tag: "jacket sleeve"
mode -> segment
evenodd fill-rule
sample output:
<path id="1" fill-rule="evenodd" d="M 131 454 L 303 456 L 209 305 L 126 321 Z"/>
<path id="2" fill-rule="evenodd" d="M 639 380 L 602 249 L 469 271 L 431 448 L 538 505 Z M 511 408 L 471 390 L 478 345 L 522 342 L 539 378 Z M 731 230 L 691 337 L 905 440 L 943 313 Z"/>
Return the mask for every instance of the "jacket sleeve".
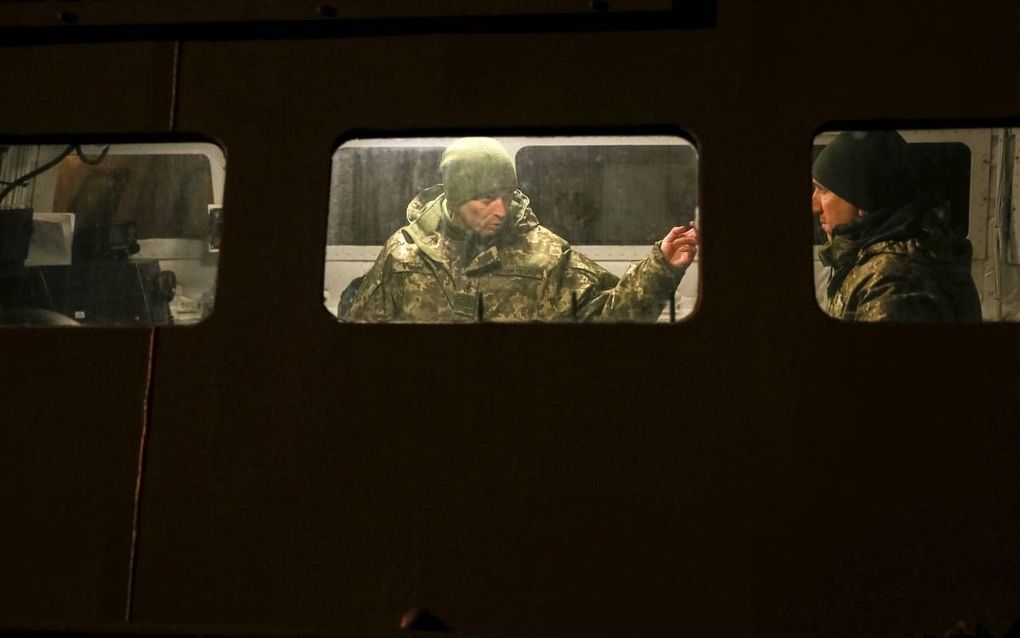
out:
<path id="1" fill-rule="evenodd" d="M 954 312 L 944 293 L 937 284 L 932 274 L 922 267 L 885 262 L 890 260 L 879 257 L 868 262 L 869 272 L 854 289 L 849 298 L 844 317 L 855 321 L 878 321 L 912 323 L 953 321 Z"/>
<path id="2" fill-rule="evenodd" d="M 386 271 L 390 250 L 388 243 L 380 253 L 371 269 L 365 276 L 350 307 L 340 320 L 346 322 L 383 322 L 395 320 L 395 309 L 385 287 Z"/>
<path id="3" fill-rule="evenodd" d="M 658 317 L 681 281 L 686 270 L 674 267 L 668 262 L 656 243 L 647 258 L 631 265 L 621 278 L 617 278 L 595 262 L 575 251 L 570 251 L 563 289 L 569 303 L 572 291 L 577 294 L 577 320 L 637 321 L 655 321 Z"/>

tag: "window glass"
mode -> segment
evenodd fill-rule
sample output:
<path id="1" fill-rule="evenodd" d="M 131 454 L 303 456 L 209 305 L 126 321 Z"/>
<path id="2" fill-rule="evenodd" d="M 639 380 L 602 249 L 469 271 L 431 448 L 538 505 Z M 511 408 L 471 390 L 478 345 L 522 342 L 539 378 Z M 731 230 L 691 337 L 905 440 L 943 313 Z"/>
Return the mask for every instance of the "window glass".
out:
<path id="1" fill-rule="evenodd" d="M 1020 318 L 1020 303 L 1014 300 L 1020 279 L 1011 263 L 1008 243 L 994 239 L 1001 229 L 1012 228 L 1009 222 L 1015 201 L 1008 187 L 1014 170 L 1011 129 L 870 130 L 830 131 L 817 136 L 813 145 L 811 209 L 813 213 L 816 297 L 824 312 L 839 320 L 911 323 L 956 322 Z"/>
<path id="2" fill-rule="evenodd" d="M 535 194 L 531 200 L 535 209 L 543 212 L 542 223 L 551 230 L 577 244 L 592 245 L 645 245 L 661 239 L 663 230 L 680 220 L 693 219 L 697 201 L 697 151 L 691 145 L 643 146 L 616 144 L 595 144 L 588 146 L 524 146 L 517 154 L 518 170 L 522 190 Z"/>
<path id="3" fill-rule="evenodd" d="M 688 141 L 673 136 L 644 137 L 549 137 L 374 139 L 353 140 L 340 146 L 334 154 L 325 271 L 325 305 L 340 321 L 427 323 L 508 321 L 671 321 L 691 313 L 697 300 L 698 152 Z"/>
<path id="4" fill-rule="evenodd" d="M 185 325 L 196 323 L 212 312 L 222 215 L 221 205 L 225 168 L 224 156 L 218 146 L 202 143 L 105 144 L 73 145 L 0 145 L 0 323 L 7 325 L 48 326 L 61 325 L 128 326 Z"/>

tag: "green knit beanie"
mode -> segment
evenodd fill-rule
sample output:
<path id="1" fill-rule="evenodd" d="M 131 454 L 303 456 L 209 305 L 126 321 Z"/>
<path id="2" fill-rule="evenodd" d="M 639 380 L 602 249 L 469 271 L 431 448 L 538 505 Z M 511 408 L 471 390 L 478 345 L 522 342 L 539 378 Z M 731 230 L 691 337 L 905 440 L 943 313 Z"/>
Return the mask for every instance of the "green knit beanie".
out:
<path id="1" fill-rule="evenodd" d="M 452 210 L 468 200 L 481 198 L 494 190 L 514 190 L 517 185 L 517 177 L 513 162 L 503 146 L 495 139 L 480 137 L 471 137 L 458 140 L 449 146 L 444 153 L 440 164 L 448 205 Z"/>
<path id="2" fill-rule="evenodd" d="M 871 211 L 905 203 L 910 197 L 913 191 L 906 165 L 906 141 L 895 131 L 855 131 L 840 133 L 819 155 L 813 164 L 812 173 L 814 180 L 843 199 L 864 210 Z"/>

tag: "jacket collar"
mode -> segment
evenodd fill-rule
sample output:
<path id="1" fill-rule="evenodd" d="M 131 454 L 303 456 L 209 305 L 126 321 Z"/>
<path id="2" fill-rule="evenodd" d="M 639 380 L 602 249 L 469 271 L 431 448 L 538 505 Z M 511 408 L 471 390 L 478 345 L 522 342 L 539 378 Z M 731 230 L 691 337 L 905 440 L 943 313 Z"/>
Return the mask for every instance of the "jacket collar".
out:
<path id="1" fill-rule="evenodd" d="M 829 243 L 818 254 L 824 264 L 838 270 L 851 266 L 867 253 L 866 249 L 880 242 L 907 239 L 917 235 L 916 226 L 921 211 L 911 202 L 905 205 L 878 210 L 871 213 L 858 222 L 838 227 L 834 229 Z"/>
<path id="2" fill-rule="evenodd" d="M 830 298 L 855 266 L 880 253 L 910 255 L 931 264 L 941 272 L 959 271 L 969 276 L 971 249 L 969 241 L 957 235 L 948 224 L 949 211 L 948 202 L 926 209 L 912 202 L 897 208 L 876 211 L 855 224 L 836 228 L 829 243 L 818 253 L 822 263 L 834 267 L 828 290 Z"/>
<path id="3" fill-rule="evenodd" d="M 404 229 L 413 242 L 431 259 L 449 267 L 444 248 L 449 241 L 470 241 L 478 238 L 471 233 L 453 225 L 446 203 L 446 199 L 442 184 L 422 190 L 409 204 L 407 210 L 408 225 Z M 467 273 L 490 268 L 499 261 L 499 247 L 512 241 L 518 236 L 539 225 L 537 218 L 531 210 L 529 198 L 519 190 L 515 190 L 508 214 L 509 221 L 498 235 L 481 245 L 482 251 L 474 257 L 466 269 Z"/>

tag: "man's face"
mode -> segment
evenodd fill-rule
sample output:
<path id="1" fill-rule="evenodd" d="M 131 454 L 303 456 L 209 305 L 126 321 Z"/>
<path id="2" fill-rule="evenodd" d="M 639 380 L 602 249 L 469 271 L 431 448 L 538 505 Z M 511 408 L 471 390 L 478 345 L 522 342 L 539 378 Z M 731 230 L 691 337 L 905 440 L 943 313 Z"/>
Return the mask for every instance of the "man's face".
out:
<path id="1" fill-rule="evenodd" d="M 505 222 L 512 198 L 512 191 L 496 188 L 478 199 L 469 200 L 460 205 L 454 212 L 454 216 L 460 224 L 484 238 L 492 237 L 501 231 Z"/>
<path id="2" fill-rule="evenodd" d="M 814 189 L 812 195 L 812 212 L 820 217 L 821 226 L 827 236 L 831 236 L 833 230 L 839 226 L 856 222 L 859 218 L 859 209 L 849 202 L 843 199 L 816 181 L 813 181 Z"/>

